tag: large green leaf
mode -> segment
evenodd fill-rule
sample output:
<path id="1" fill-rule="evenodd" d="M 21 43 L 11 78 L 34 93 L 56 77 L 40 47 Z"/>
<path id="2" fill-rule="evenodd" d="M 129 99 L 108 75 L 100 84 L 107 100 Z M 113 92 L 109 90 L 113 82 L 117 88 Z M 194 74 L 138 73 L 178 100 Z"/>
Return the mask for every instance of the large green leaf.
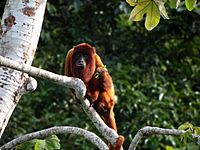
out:
<path id="1" fill-rule="evenodd" d="M 140 21 L 143 17 L 145 13 L 146 15 L 145 26 L 147 30 L 151 30 L 158 25 L 158 24 L 160 20 L 160 14 L 159 9 L 156 3 L 155 2 L 150 0 L 145 0 L 147 1 L 138 2 L 132 11 L 130 15 L 130 20 L 136 21 Z M 132 2 L 131 5 L 134 5 L 134 2 Z M 129 0 L 129 4 L 130 4 L 130 0 Z"/>
<path id="2" fill-rule="evenodd" d="M 197 0 L 185 0 L 185 4 L 187 9 L 190 11 L 192 11 L 194 8 L 196 4 Z"/>
<path id="3" fill-rule="evenodd" d="M 146 15 L 145 26 L 147 30 L 151 30 L 158 25 L 158 24 L 160 20 L 160 15 L 159 10 L 155 2 L 153 1 L 151 1 L 148 5 L 146 9 L 147 9 Z"/>
<path id="4" fill-rule="evenodd" d="M 149 1 L 141 4 L 136 5 L 132 11 L 130 15 L 130 20 L 136 21 L 140 21 L 143 17 L 147 10 L 148 5 L 150 2 Z"/>

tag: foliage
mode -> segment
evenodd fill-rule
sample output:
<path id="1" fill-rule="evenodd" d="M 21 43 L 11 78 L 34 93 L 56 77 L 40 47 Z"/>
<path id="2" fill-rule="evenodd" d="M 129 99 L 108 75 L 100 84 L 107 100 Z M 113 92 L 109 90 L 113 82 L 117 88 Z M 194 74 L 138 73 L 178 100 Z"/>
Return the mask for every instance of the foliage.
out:
<path id="1" fill-rule="evenodd" d="M 186 122 L 188 123 L 185 123 L 178 127 L 180 128 L 177 129 L 187 131 L 185 133 L 181 135 L 181 138 L 185 145 L 187 143 L 187 139 L 189 138 L 193 140 L 194 142 L 194 140 L 195 139 L 191 138 L 191 134 L 193 134 L 200 135 L 200 127 L 194 126 L 190 123 Z"/>
<path id="2" fill-rule="evenodd" d="M 200 27 L 199 13 L 197 8 L 190 12 L 180 2 L 178 9 L 172 9 L 166 10 L 171 19 L 161 21 L 158 27 L 150 32 L 145 29 L 142 25 L 145 21 L 143 18 L 140 22 L 133 22 L 128 20 L 131 9 L 129 5 L 124 1 L 116 0 L 105 1 L 77 0 L 48 0 L 48 3 L 42 32 L 33 65 L 59 74 L 63 74 L 64 63 L 66 53 L 72 46 L 82 42 L 87 42 L 95 46 L 98 54 L 102 57 L 113 79 L 116 91 L 116 104 L 114 110 L 117 122 L 119 133 L 125 136 L 125 140 L 124 149 L 128 149 L 131 140 L 138 130 L 146 125 L 155 126 L 166 128 L 177 128 L 186 121 L 199 126 L 200 102 Z M 100 135 L 88 118 L 76 104 L 76 101 L 72 100 L 69 90 L 48 81 L 37 79 L 38 83 L 38 87 L 35 92 L 25 95 L 21 99 L 10 120 L 0 143 L 1 144 L 23 134 L 52 126 L 61 125 L 67 125 L 79 127 L 92 131 Z M 178 138 L 170 136 L 154 136 L 146 139 L 137 145 L 139 150 L 150 150 L 172 148 L 182 148 L 187 147 Z M 61 149 L 86 150 L 96 149 L 87 140 L 68 134 L 66 135 L 58 135 L 61 145 Z"/>
<path id="3" fill-rule="evenodd" d="M 16 147 L 18 148 L 15 149 L 20 150 L 32 150 L 30 149 L 39 150 L 53 150 L 58 149 L 56 150 L 60 149 L 60 143 L 59 143 L 60 141 L 56 135 L 51 135 L 53 136 L 48 137 L 43 140 L 39 139 L 35 139 L 24 143 Z"/>
<path id="4" fill-rule="evenodd" d="M 130 15 L 130 20 L 137 21 L 139 21 L 143 19 L 144 14 L 146 14 L 145 25 L 145 26 L 147 30 L 151 30 L 157 26 L 160 20 L 160 16 L 161 16 L 165 19 L 169 19 L 165 6 L 164 6 L 167 1 L 168 0 L 126 0 L 129 5 L 133 7 L 134 7 Z M 190 11 L 194 9 L 196 5 L 197 1 L 198 0 L 185 0 L 185 4 L 187 9 Z M 177 9 L 180 4 L 180 0 L 169 0 L 170 6 Z"/>
<path id="5" fill-rule="evenodd" d="M 197 0 L 185 0 L 185 4 L 187 9 L 190 11 L 192 11 L 194 8 L 197 2 Z"/>
<path id="6" fill-rule="evenodd" d="M 193 125 L 190 123 L 187 122 L 185 123 L 178 127 L 180 128 L 177 129 L 181 130 L 188 131 L 195 134 L 200 135 L 200 127 L 197 127 Z"/>
<path id="7" fill-rule="evenodd" d="M 166 150 L 199 150 L 199 146 L 197 146 L 197 145 L 193 143 L 190 143 L 180 148 L 174 148 L 171 146 L 166 146 Z"/>

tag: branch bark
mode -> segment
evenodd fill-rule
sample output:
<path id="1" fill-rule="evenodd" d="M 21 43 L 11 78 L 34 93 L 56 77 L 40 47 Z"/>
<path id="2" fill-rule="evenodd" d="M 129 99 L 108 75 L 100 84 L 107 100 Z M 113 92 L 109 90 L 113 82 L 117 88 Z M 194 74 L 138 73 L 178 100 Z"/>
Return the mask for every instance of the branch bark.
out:
<path id="1" fill-rule="evenodd" d="M 86 130 L 80 128 L 67 126 L 62 126 L 58 127 L 53 127 L 39 131 L 27 134 L 17 138 L 7 143 L 0 147 L 0 150 L 6 150 L 15 148 L 18 145 L 23 143 L 24 142 L 34 139 L 38 138 L 42 138 L 55 134 L 62 134 L 69 133 L 78 135 L 82 136 L 98 147 L 99 149 L 104 150 L 108 150 L 108 146 L 95 134 Z"/>
<path id="2" fill-rule="evenodd" d="M 180 135 L 185 133 L 185 131 L 176 129 L 167 129 L 156 127 L 147 126 L 145 127 L 144 127 L 138 131 L 131 143 L 129 147 L 129 150 L 135 150 L 139 142 L 142 138 L 146 136 L 157 135 L 167 135 L 180 136 Z M 197 138 L 199 143 L 200 140 L 200 136 L 198 135 L 192 134 L 193 138 Z"/>
<path id="3" fill-rule="evenodd" d="M 108 127 L 100 117 L 93 107 L 90 106 L 90 102 L 86 99 L 85 100 L 86 87 L 82 80 L 81 80 L 77 78 L 69 77 L 61 75 L 58 75 L 54 73 L 41 69 L 24 64 L 21 64 L 17 62 L 11 60 L 0 56 L 0 65 L 1 65 L 15 69 L 36 77 L 41 77 L 39 78 L 47 79 L 61 85 L 74 89 L 76 92 L 76 97 L 81 100 L 80 101 L 81 106 L 91 120 L 95 126 L 99 131 L 108 141 L 112 143 L 114 146 L 118 138 L 118 134 L 112 129 Z"/>
<path id="4" fill-rule="evenodd" d="M 59 84 L 65 86 L 69 88 L 71 88 L 75 89 L 77 98 L 80 99 L 84 99 L 84 98 L 86 91 L 86 87 L 82 80 L 81 80 L 77 78 L 70 77 L 59 75 L 56 74 L 45 70 L 36 68 L 29 65 L 27 65 L 23 63 L 16 62 L 4 57 L 0 56 L 0 65 L 1 65 L 17 70 L 28 74 L 32 76 L 39 77 L 45 79 L 47 79 L 57 84 Z"/>

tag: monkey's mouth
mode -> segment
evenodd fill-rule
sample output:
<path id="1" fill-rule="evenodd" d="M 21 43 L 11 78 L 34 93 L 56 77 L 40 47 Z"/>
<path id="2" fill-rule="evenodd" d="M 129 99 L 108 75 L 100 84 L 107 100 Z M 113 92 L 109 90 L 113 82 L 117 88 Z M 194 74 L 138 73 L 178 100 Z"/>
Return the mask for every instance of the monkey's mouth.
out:
<path id="1" fill-rule="evenodd" d="M 81 69 L 84 69 L 85 65 L 83 64 L 78 64 L 77 67 Z"/>

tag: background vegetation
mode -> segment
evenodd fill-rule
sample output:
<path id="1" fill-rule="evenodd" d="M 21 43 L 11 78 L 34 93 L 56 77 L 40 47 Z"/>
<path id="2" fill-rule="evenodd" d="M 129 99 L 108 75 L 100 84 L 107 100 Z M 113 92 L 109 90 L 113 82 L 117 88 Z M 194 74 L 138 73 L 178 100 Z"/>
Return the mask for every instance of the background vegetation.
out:
<path id="1" fill-rule="evenodd" d="M 144 20 L 140 22 L 131 22 L 128 20 L 131 8 L 125 1 L 115 0 L 106 1 L 88 0 L 80 1 L 82 0 L 48 0 L 47 8 L 42 32 L 33 65 L 62 75 L 66 53 L 72 46 L 82 42 L 87 42 L 93 45 L 97 48 L 97 53 L 101 56 L 112 76 L 115 85 L 117 101 L 115 107 L 116 118 L 120 134 L 124 135 L 126 140 L 123 148 L 127 149 L 131 140 L 138 130 L 147 125 L 168 128 L 176 128 L 185 122 L 189 122 L 200 127 L 200 120 L 199 118 L 200 110 L 200 22 L 199 18 L 200 14 L 199 7 L 190 12 L 186 10 L 183 4 L 177 10 L 168 8 L 168 14 L 170 20 L 161 20 L 158 26 L 153 31 L 147 31 L 144 26 Z M 100 135 L 87 117 L 71 98 L 68 89 L 57 85 L 48 81 L 38 79 L 38 89 L 34 92 L 23 96 L 12 116 L 0 143 L 1 144 L 23 134 L 45 128 L 58 125 L 67 125 L 81 127 L 95 132 Z M 138 149 L 146 149 L 150 150 L 161 149 L 168 149 L 171 147 L 180 147 L 181 143 L 179 138 L 168 136 L 154 136 L 144 140 L 139 144 Z M 82 138 L 67 134 L 68 135 L 59 135 L 61 142 L 61 149 L 86 150 L 94 149 L 93 145 Z M 1 16 L 2 14 L 5 0 L 1 2 Z"/>

